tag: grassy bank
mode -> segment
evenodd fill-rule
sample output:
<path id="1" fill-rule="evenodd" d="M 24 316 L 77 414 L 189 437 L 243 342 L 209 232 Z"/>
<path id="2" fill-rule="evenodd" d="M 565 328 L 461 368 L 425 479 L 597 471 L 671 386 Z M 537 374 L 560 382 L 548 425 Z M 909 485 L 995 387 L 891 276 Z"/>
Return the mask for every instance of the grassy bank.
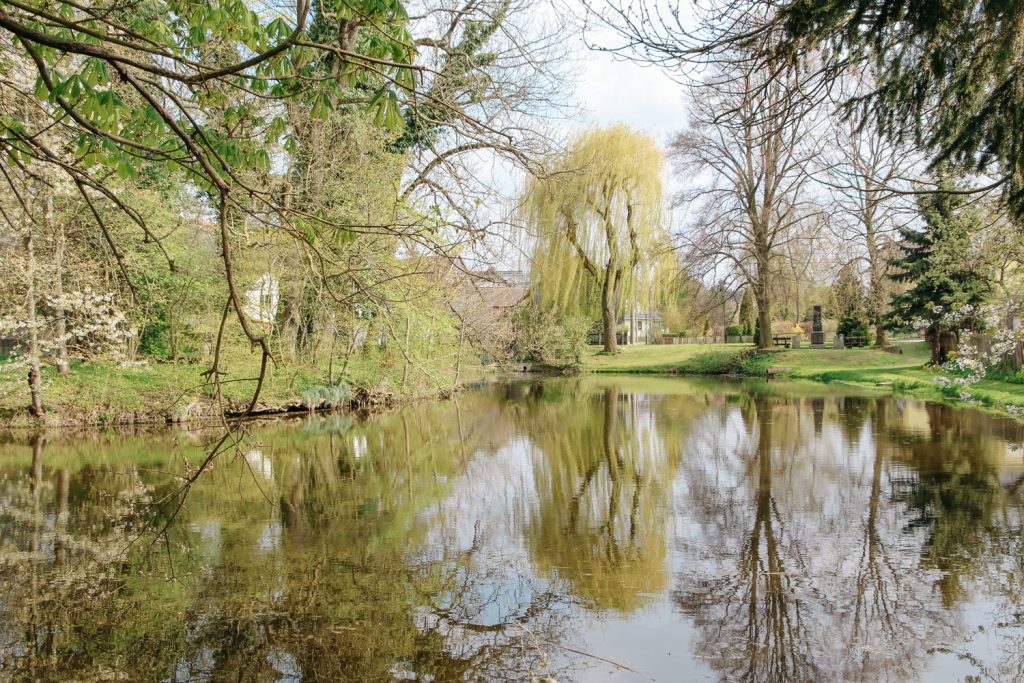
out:
<path id="1" fill-rule="evenodd" d="M 112 423 L 160 421 L 207 413 L 213 409 L 212 388 L 202 373 L 206 368 L 199 365 L 154 363 L 138 366 L 122 367 L 112 364 L 99 363 L 76 365 L 69 375 L 59 375 L 54 368 L 43 368 L 43 394 L 48 423 Z M 302 392 L 317 384 L 317 378 L 310 370 L 302 368 L 271 368 L 260 399 L 261 405 L 267 407 L 300 400 Z M 225 376 L 222 388 L 226 406 L 230 409 L 241 406 L 255 389 L 254 377 L 259 373 L 256 365 Z M 29 398 L 23 386 L 13 386 L 0 401 L 0 413 L 9 419 L 28 418 L 23 414 Z"/>
<path id="2" fill-rule="evenodd" d="M 777 368 L 787 378 L 828 382 L 840 382 L 861 387 L 893 391 L 926 399 L 962 403 L 962 387 L 941 387 L 934 381 L 941 373 L 925 366 L 929 359 L 929 347 L 921 341 L 898 345 L 904 353 L 895 354 L 873 349 L 816 349 L 779 350 L 768 353 L 755 353 L 748 345 L 732 344 L 698 345 L 657 345 L 624 347 L 621 353 L 611 356 L 600 355 L 598 347 L 592 348 L 586 359 L 586 368 L 592 372 L 611 373 L 707 375 L 726 374 L 762 377 L 768 368 Z M 1017 376 L 986 379 L 968 388 L 972 400 L 989 407 L 1001 408 L 1007 405 L 1024 407 L 1024 376 Z"/>
<path id="3" fill-rule="evenodd" d="M 925 366 L 930 353 L 924 343 L 902 343 L 902 355 L 870 349 L 781 350 L 770 353 L 757 353 L 747 345 L 660 345 L 624 347 L 619 355 L 605 356 L 592 347 L 584 362 L 590 372 L 656 375 L 728 375 L 763 377 L 768 368 L 778 368 L 786 379 L 841 384 L 876 391 L 896 392 L 930 400 L 963 403 L 960 387 L 941 387 L 934 382 L 939 373 Z M 218 413 L 202 365 L 153 363 L 125 368 L 110 364 L 77 365 L 72 373 L 63 377 L 50 367 L 44 370 L 45 423 L 51 426 L 148 423 L 210 419 Z M 372 388 L 393 396 L 398 400 L 434 396 L 455 386 L 454 368 L 412 366 L 403 386 L 402 379 L 405 369 L 402 363 L 382 364 L 376 359 L 357 360 L 345 367 L 344 378 L 356 387 Z M 271 410 L 303 404 L 310 391 L 327 384 L 327 369 L 283 363 L 270 367 L 257 409 Z M 987 379 L 969 388 L 972 400 L 990 408 L 1004 410 L 1007 405 L 1024 407 L 1024 375 Z M 226 408 L 242 410 L 253 393 L 257 368 L 253 359 L 249 364 L 236 362 L 222 385 Z M 36 423 L 27 414 L 28 396 L 24 386 L 9 381 L 0 394 L 0 426 L 30 426 Z M 458 380 L 471 381 L 483 375 L 480 365 L 465 363 Z M 334 378 L 341 375 L 340 364 L 333 369 Z"/>
<path id="4" fill-rule="evenodd" d="M 43 368 L 44 425 L 51 426 L 160 423 L 171 421 L 192 421 L 216 418 L 220 409 L 213 397 L 213 388 L 204 374 L 207 366 L 199 364 L 152 363 L 125 367 L 110 363 L 75 364 L 70 374 L 61 375 L 53 368 Z M 454 369 L 412 366 L 406 371 L 402 364 L 382 364 L 375 358 L 367 361 L 356 360 L 345 367 L 344 379 L 356 390 L 361 387 L 397 400 L 421 398 L 452 389 L 456 382 Z M 256 410 L 273 411 L 304 406 L 319 389 L 328 385 L 328 369 L 296 364 L 270 364 Z M 222 380 L 223 405 L 229 411 L 240 411 L 246 408 L 255 388 L 259 369 L 256 358 L 235 361 Z M 28 415 L 29 396 L 25 386 L 8 376 L 0 392 L 0 425 L 10 427 L 34 426 L 40 423 Z M 458 382 L 471 381 L 482 374 L 479 365 L 464 362 Z M 336 384 L 341 378 L 342 362 L 338 361 L 332 371 Z"/>

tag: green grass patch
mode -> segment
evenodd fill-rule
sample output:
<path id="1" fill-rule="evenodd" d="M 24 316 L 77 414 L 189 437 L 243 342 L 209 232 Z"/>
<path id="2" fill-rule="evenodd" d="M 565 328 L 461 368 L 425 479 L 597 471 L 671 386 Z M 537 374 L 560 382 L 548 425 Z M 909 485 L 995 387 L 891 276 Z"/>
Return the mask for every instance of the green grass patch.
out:
<path id="1" fill-rule="evenodd" d="M 592 347 L 584 359 L 585 369 L 600 373 L 676 374 L 711 375 L 740 374 L 741 367 L 737 365 L 742 359 L 752 355 L 752 349 L 749 345 L 731 344 L 711 344 L 707 345 L 639 345 L 620 347 L 620 353 L 609 355 L 603 354 L 599 347 Z"/>
<path id="2" fill-rule="evenodd" d="M 123 414 L 155 415 L 174 414 L 194 401 L 208 399 L 212 394 L 212 388 L 203 374 L 207 366 L 184 364 L 160 363 L 123 367 L 108 363 L 74 364 L 71 374 L 61 375 L 54 368 L 44 367 L 42 375 L 44 405 L 48 413 L 58 416 L 65 414 L 88 414 L 90 421 L 104 423 L 118 421 Z M 323 382 L 321 374 L 310 368 L 271 366 L 261 395 L 261 402 L 271 405 L 294 400 L 305 390 Z M 245 403 L 254 391 L 259 368 L 255 360 L 251 365 L 237 367 L 222 378 L 223 395 L 229 404 Z M 0 412 L 21 413 L 29 402 L 27 388 L 19 384 L 9 388 L 0 399 Z"/>
<path id="3" fill-rule="evenodd" d="M 749 346 L 739 344 L 626 346 L 614 357 L 597 356 L 595 348 L 586 358 L 586 369 L 596 373 L 708 375 L 737 375 L 762 378 L 768 368 L 778 368 L 787 380 L 834 383 L 911 395 L 928 400 L 963 403 L 962 393 L 969 392 L 971 401 L 985 407 L 1000 409 L 1007 405 L 1024 406 L 1024 373 L 993 375 L 970 387 L 941 386 L 935 382 L 936 376 L 949 374 L 926 366 L 931 356 L 929 346 L 922 342 L 899 344 L 902 353 L 896 354 L 872 348 L 774 350 L 768 353 L 758 353 Z"/>

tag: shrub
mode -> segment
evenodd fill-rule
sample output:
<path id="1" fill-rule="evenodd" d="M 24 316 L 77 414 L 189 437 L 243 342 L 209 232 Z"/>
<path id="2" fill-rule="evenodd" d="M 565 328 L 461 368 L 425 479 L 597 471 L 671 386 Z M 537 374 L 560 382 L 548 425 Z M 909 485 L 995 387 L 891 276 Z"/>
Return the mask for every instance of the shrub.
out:
<path id="1" fill-rule="evenodd" d="M 303 404 L 308 410 L 314 410 L 322 406 L 336 408 L 344 405 L 351 400 L 352 392 L 350 385 L 344 382 L 340 382 L 333 386 L 313 386 L 300 393 Z"/>
<path id="2" fill-rule="evenodd" d="M 580 367 L 589 335 L 594 322 L 585 316 L 563 315 L 531 305 L 517 311 L 512 322 L 513 336 L 513 354 L 516 359 L 531 360 L 543 363 L 563 364 L 573 367 Z"/>
<path id="3" fill-rule="evenodd" d="M 847 338 L 854 337 L 859 337 L 868 338 L 870 335 L 869 323 L 865 318 L 857 317 L 840 318 L 837 328 L 837 334 L 840 334 Z"/>
<path id="4" fill-rule="evenodd" d="M 729 337 L 734 336 L 742 336 L 747 333 L 744 330 L 744 326 L 740 325 L 731 325 L 725 328 L 725 336 Z"/>

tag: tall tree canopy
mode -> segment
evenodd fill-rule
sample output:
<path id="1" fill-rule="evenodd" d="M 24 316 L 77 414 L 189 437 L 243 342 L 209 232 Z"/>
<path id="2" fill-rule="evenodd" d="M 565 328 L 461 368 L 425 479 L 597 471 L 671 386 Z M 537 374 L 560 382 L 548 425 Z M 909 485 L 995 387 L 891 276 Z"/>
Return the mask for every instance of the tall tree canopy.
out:
<path id="1" fill-rule="evenodd" d="M 662 197 L 663 155 L 653 138 L 622 125 L 587 131 L 577 138 L 566 153 L 555 160 L 547 175 L 530 182 L 527 195 L 527 219 L 538 235 L 534 260 L 535 281 L 546 304 L 561 308 L 588 307 L 593 301 L 592 295 L 599 291 L 605 351 L 616 352 L 616 323 L 624 298 L 630 294 L 639 280 L 638 267 L 643 263 L 653 264 L 664 235 Z"/>
<path id="2" fill-rule="evenodd" d="M 1024 128 L 1021 121 L 1024 98 L 1024 4 L 1013 2 L 935 0 L 783 0 L 777 19 L 786 32 L 780 51 L 791 54 L 824 46 L 828 66 L 836 71 L 851 66 L 872 65 L 879 78 L 873 91 L 852 102 L 894 138 L 912 140 L 934 151 L 936 164 L 951 160 L 969 168 L 998 175 L 1010 204 L 1018 215 L 1024 214 Z"/>
<path id="3" fill-rule="evenodd" d="M 44 206 L 68 207 L 102 243 L 96 260 L 111 255 L 136 304 L 151 305 L 148 283 L 139 276 L 136 237 L 160 250 L 178 279 L 189 280 L 181 248 L 165 220 L 140 199 L 142 190 L 177 208 L 186 229 L 214 236 L 225 299 L 211 307 L 224 315 L 209 376 L 215 380 L 226 372 L 219 359 L 231 314 L 249 344 L 262 352 L 264 376 L 270 355 L 310 359 L 317 347 L 314 338 L 330 338 L 346 326 L 352 306 L 375 307 L 406 297 L 393 284 L 406 275 L 395 254 L 441 253 L 450 258 L 460 246 L 487 237 L 496 217 L 494 188 L 476 180 L 472 165 L 499 158 L 525 168 L 549 141 L 531 116 L 557 105 L 561 29 L 535 26 L 533 0 L 303 0 L 272 6 L 247 0 L 41 1 L 5 3 L 0 13 L 0 170 L 2 217 L 16 233 L 36 231 L 36 251 L 43 244 Z M 280 295 L 283 320 L 245 314 L 248 284 L 271 277 Z M 157 328 L 150 326 L 143 341 L 152 349 Z M 40 252 L 40 268 L 47 267 L 52 255 Z"/>
<path id="4" fill-rule="evenodd" d="M 245 317 L 233 259 L 232 234 L 243 223 L 274 229 L 311 244 L 321 230 L 353 232 L 355 225 L 341 225 L 329 215 L 292 203 L 288 189 L 271 180 L 275 154 L 295 149 L 295 130 L 289 125 L 284 104 L 298 104 L 320 118 L 341 104 L 355 104 L 369 111 L 378 126 L 397 127 L 403 123 L 399 100 L 416 92 L 415 48 L 407 30 L 407 15 L 399 0 L 323 0 L 311 8 L 307 0 L 297 0 L 292 17 L 258 11 L 247 2 L 185 2 L 162 0 L 140 4 L 109 0 L 87 3 L 57 1 L 5 4 L 0 14 L 0 68 L 5 76 L 0 86 L 5 105 L 0 112 L 0 168 L 11 192 L 23 198 L 22 175 L 51 188 L 57 177 L 77 189 L 116 256 L 118 248 L 95 205 L 98 200 L 115 204 L 151 240 L 160 242 L 142 211 L 117 193 L 110 178 L 178 179 L 209 199 L 208 213 L 215 215 L 229 302 L 248 341 L 262 350 L 263 378 L 271 352 L 267 337 Z M 216 357 L 211 376 L 220 374 Z"/>

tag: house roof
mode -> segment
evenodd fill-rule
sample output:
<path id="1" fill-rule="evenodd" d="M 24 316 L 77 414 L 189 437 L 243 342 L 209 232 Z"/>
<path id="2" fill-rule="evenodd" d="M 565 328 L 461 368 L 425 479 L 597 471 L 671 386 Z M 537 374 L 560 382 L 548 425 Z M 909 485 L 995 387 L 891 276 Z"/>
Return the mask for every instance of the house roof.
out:
<path id="1" fill-rule="evenodd" d="M 479 288 L 481 297 L 485 303 L 493 308 L 510 308 L 515 306 L 522 302 L 528 295 L 529 289 L 525 287 L 492 286 Z"/>

